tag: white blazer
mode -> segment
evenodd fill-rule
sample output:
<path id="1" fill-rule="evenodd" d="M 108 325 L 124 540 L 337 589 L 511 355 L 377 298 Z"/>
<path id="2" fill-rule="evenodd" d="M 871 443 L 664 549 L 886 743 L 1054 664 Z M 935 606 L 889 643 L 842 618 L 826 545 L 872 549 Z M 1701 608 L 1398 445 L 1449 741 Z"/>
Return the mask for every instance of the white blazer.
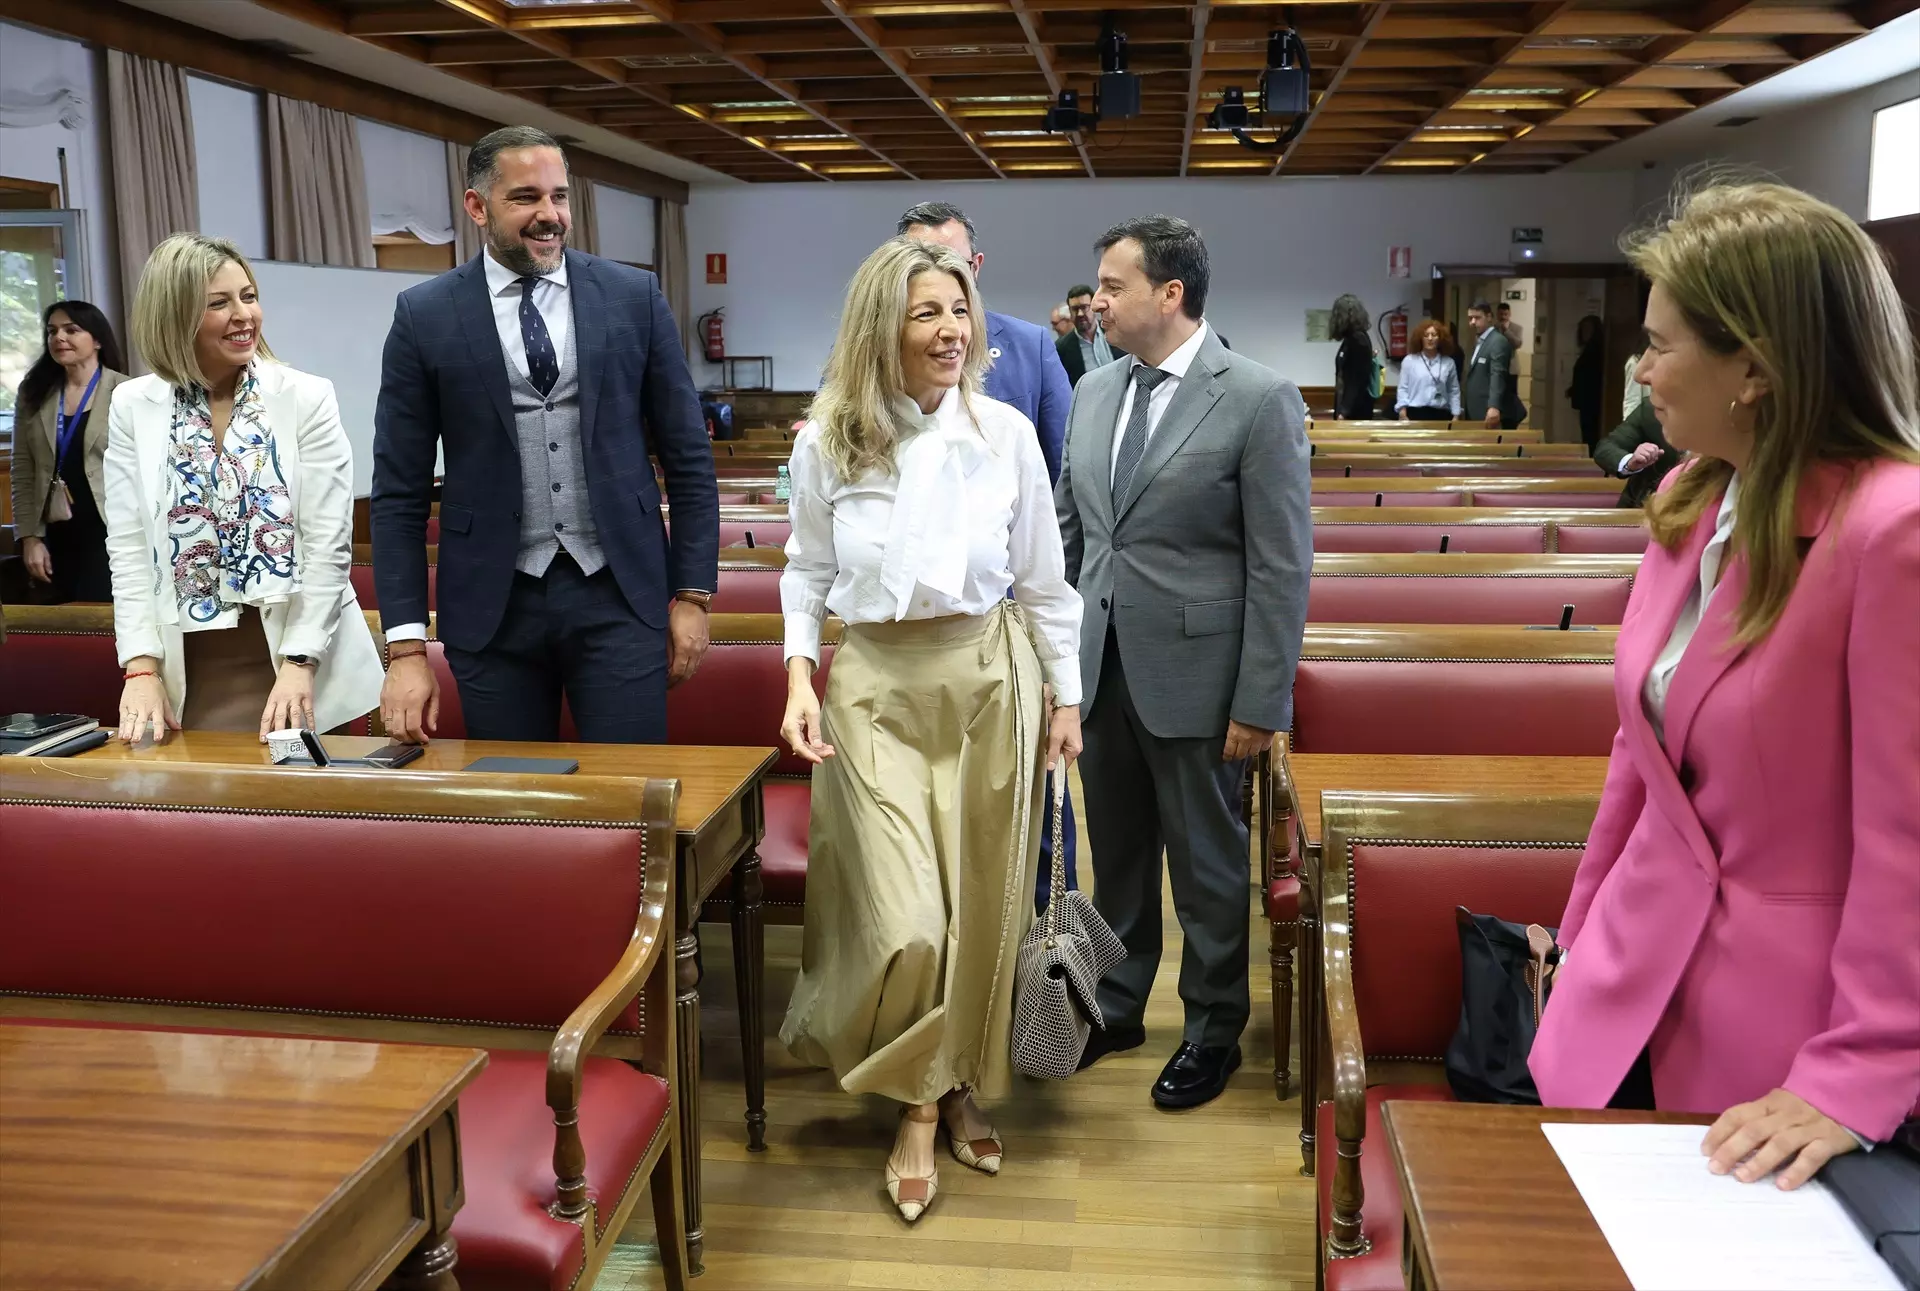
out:
<path id="1" fill-rule="evenodd" d="M 351 721 L 378 707 L 384 674 L 380 656 L 350 583 L 353 502 L 351 450 L 330 381 L 261 359 L 256 378 L 288 485 L 295 528 L 294 551 L 303 591 L 283 603 L 260 606 L 264 634 L 276 668 L 285 654 L 304 654 L 320 659 L 314 681 L 314 718 L 321 732 Z M 176 716 L 183 711 L 186 687 L 183 641 L 176 608 L 161 599 L 173 595 L 162 509 L 172 499 L 159 496 L 172 423 L 172 386 L 150 374 L 121 383 L 112 393 L 104 464 L 105 518 L 114 597 L 116 643 L 121 664 L 140 656 L 159 657 L 168 697 Z"/>

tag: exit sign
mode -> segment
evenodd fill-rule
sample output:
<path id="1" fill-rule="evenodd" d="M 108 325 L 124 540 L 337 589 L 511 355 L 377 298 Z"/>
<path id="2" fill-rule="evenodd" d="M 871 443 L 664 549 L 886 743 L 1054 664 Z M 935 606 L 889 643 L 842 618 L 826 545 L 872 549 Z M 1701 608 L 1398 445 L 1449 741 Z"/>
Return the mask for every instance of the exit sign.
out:
<path id="1" fill-rule="evenodd" d="M 727 284 L 727 256 L 723 253 L 711 253 L 706 256 L 706 280 L 708 284 Z"/>

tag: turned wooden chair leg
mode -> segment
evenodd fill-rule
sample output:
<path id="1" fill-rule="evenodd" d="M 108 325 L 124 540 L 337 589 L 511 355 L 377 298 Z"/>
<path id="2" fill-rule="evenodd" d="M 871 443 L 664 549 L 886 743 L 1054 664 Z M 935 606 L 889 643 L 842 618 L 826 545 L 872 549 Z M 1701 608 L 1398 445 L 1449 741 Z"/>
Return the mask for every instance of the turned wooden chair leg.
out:
<path id="1" fill-rule="evenodd" d="M 1293 1024 L 1293 966 L 1298 927 L 1296 920 L 1270 922 L 1270 956 L 1271 960 L 1274 1060 L 1274 1076 L 1277 1099 L 1284 1101 L 1291 1095 L 1291 1076 L 1290 1067 Z"/>
<path id="2" fill-rule="evenodd" d="M 748 1151 L 765 1151 L 765 1048 L 763 1006 L 764 964 L 764 914 L 761 860 L 751 849 L 735 867 L 732 919 L 736 987 L 743 1061 Z"/>

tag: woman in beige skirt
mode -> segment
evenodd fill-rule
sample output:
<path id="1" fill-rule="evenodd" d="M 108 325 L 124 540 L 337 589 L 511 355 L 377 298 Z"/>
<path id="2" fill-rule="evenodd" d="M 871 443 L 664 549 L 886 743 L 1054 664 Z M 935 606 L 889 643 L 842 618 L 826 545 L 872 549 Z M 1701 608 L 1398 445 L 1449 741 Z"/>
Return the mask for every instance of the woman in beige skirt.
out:
<path id="1" fill-rule="evenodd" d="M 832 1069 L 848 1093 L 880 1095 L 903 1103 L 902 1122 L 884 1173 L 889 1196 L 908 1222 L 922 1214 L 937 1190 L 934 1143 L 943 1122 L 956 1160 L 992 1175 L 1000 1166 L 1002 1142 L 973 1099 L 1006 1092 L 1015 958 L 1030 915 L 1042 769 L 1080 753 L 1079 596 L 1068 583 L 1044 459 L 1033 426 L 1020 412 L 979 393 L 986 360 L 985 317 L 965 261 L 941 246 L 899 238 L 877 249 L 853 278 L 824 382 L 791 453 L 791 532 L 782 589 L 790 686 L 782 735 L 814 768 L 802 973 L 781 1036 L 798 1059 Z M 812 686 L 823 622 L 830 612 L 846 624 L 821 708 Z"/>

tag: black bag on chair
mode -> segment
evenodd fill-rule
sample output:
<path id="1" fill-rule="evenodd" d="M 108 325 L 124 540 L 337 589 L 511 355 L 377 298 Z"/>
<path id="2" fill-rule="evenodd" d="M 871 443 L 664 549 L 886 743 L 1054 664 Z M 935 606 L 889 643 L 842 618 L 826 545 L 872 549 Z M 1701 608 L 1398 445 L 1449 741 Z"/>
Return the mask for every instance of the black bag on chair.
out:
<path id="1" fill-rule="evenodd" d="M 1521 925 L 1456 907 L 1456 918 L 1461 945 L 1461 1018 L 1444 1060 L 1448 1083 L 1456 1097 L 1465 1102 L 1539 1105 L 1540 1100 L 1527 1063 L 1561 952 L 1555 941 L 1555 930 L 1536 925 Z"/>

